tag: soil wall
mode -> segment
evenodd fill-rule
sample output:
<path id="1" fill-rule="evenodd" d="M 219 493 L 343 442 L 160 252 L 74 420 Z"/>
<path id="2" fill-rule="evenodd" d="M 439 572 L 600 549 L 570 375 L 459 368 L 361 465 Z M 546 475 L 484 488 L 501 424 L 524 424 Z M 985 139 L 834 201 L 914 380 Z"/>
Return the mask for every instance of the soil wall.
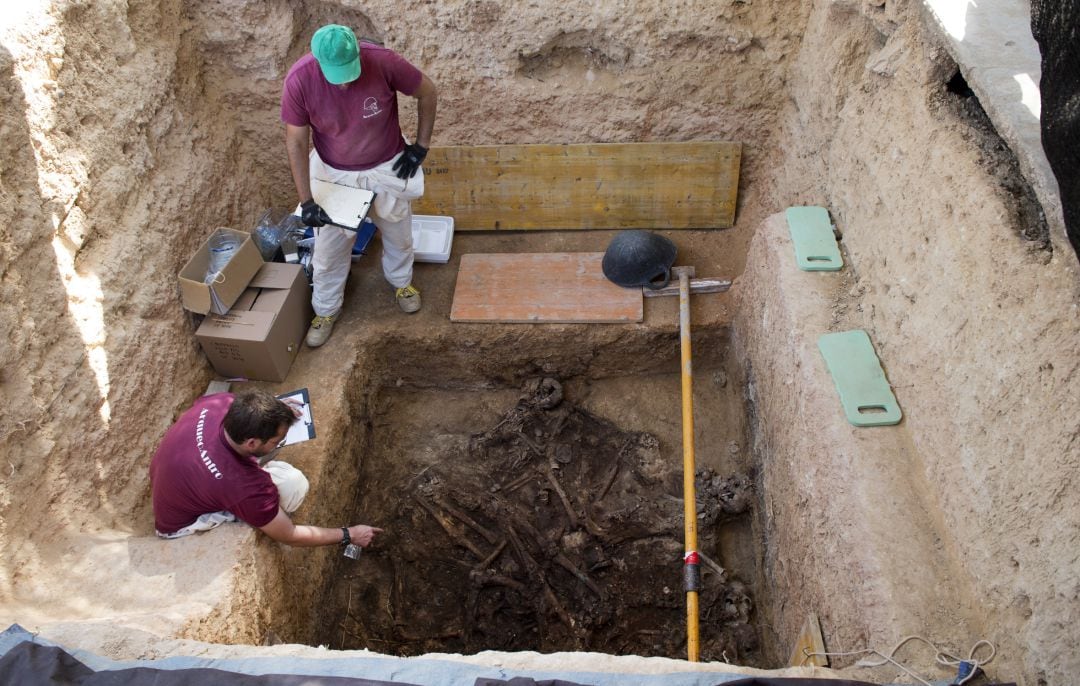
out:
<path id="1" fill-rule="evenodd" d="M 784 143 L 774 184 L 781 205 L 818 204 L 828 208 L 843 239 L 845 275 L 823 287 L 832 309 L 828 332 L 862 327 L 869 332 L 903 410 L 907 447 L 893 446 L 874 430 L 861 430 L 855 443 L 879 445 L 902 463 L 892 490 L 884 495 L 842 470 L 828 476 L 837 493 L 860 488 L 868 514 L 904 502 L 926 511 L 937 541 L 924 551 L 957 593 L 945 601 L 972 635 L 956 630 L 949 638 L 964 652 L 980 637 L 998 644 L 1003 678 L 1024 678 L 1026 683 L 1066 683 L 1077 667 L 1073 650 L 1078 607 L 1075 553 L 1080 512 L 1071 494 L 1080 454 L 1080 320 L 1076 257 L 1058 241 L 1041 241 L 1031 231 L 1036 224 L 1006 149 L 988 128 L 975 102 L 946 88 L 956 70 L 914 2 L 815 2 L 789 81 L 791 103 L 780 130 Z M 863 590 L 846 610 L 826 577 L 827 563 L 810 574 L 777 575 L 780 596 L 800 597 L 796 587 L 817 586 L 846 617 L 826 617 L 824 630 L 838 650 L 859 648 L 866 634 L 878 648 L 925 627 L 898 622 L 895 636 L 879 636 L 859 625 L 877 603 Z M 815 470 L 812 454 L 779 454 L 791 464 L 771 466 L 777 478 L 768 496 L 785 513 L 770 524 L 778 536 L 824 507 L 824 485 L 806 477 Z M 791 403 L 764 421 L 765 440 L 791 445 L 783 424 L 802 410 Z M 744 306 L 747 349 L 754 350 L 754 333 L 775 333 L 759 314 Z M 810 557 L 820 541 L 788 534 L 784 557 L 797 560 L 800 545 Z M 757 358 L 753 374 L 769 376 L 769 355 L 785 370 L 782 350 Z M 863 546 L 836 529 L 817 532 L 829 542 Z M 801 616 L 777 618 L 789 636 Z M 767 385 L 782 393 L 784 376 L 778 370 Z M 904 564 L 902 547 L 895 554 L 907 575 L 922 566 Z M 751 265 L 768 252 L 763 245 L 751 250 Z M 918 590 L 908 603 L 926 599 Z"/>

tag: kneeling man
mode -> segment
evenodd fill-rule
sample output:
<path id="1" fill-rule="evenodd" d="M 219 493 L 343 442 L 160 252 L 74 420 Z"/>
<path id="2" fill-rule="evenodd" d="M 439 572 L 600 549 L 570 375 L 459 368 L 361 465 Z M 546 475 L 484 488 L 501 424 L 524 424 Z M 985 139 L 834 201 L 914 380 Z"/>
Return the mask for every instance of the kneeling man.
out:
<path id="1" fill-rule="evenodd" d="M 300 471 L 284 462 L 272 460 L 260 467 L 259 458 L 268 456 L 281 444 L 296 415 L 293 408 L 265 391 L 249 390 L 239 394 L 222 393 L 202 397 L 168 430 L 151 461 L 150 472 L 156 532 L 162 538 L 174 538 L 211 529 L 225 522 L 241 520 L 262 531 L 277 541 L 296 546 L 311 546 L 354 543 L 365 547 L 381 529 L 363 525 L 335 528 L 295 525 L 288 515 L 300 506 L 308 490 L 308 481 Z"/>

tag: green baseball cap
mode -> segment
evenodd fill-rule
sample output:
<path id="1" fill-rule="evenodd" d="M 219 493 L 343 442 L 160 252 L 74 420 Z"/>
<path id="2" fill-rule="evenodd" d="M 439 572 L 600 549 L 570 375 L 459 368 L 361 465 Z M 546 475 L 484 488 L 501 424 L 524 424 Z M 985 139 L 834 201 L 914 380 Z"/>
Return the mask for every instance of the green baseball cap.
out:
<path id="1" fill-rule="evenodd" d="M 313 36 L 311 43 L 311 50 L 320 67 L 325 78 L 332 84 L 344 84 L 355 80 L 359 77 L 361 70 L 357 40 L 352 30 L 342 25 L 330 24 L 318 29 Z"/>

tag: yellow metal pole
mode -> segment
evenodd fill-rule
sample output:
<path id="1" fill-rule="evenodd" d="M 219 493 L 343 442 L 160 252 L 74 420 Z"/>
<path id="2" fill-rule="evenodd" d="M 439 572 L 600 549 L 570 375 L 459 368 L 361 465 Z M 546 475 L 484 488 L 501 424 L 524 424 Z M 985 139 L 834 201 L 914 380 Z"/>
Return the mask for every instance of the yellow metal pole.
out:
<path id="1" fill-rule="evenodd" d="M 688 661 L 699 662 L 699 622 L 698 593 L 701 588 L 701 580 L 697 546 L 694 438 L 692 398 L 692 363 L 690 333 L 689 288 L 689 270 L 677 268 L 679 276 L 681 365 L 682 387 L 682 423 L 684 486 L 684 520 L 685 534 L 684 583 L 687 596 L 687 641 Z"/>

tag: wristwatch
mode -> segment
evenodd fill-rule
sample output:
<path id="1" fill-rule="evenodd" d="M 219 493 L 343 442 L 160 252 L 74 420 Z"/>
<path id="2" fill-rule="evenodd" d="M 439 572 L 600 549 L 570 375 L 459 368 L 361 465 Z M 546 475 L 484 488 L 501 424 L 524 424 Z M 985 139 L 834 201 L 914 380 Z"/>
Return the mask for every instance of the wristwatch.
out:
<path id="1" fill-rule="evenodd" d="M 342 538 L 340 542 L 340 546 L 346 546 L 351 545 L 352 542 L 348 527 L 341 527 L 342 534 Z"/>

